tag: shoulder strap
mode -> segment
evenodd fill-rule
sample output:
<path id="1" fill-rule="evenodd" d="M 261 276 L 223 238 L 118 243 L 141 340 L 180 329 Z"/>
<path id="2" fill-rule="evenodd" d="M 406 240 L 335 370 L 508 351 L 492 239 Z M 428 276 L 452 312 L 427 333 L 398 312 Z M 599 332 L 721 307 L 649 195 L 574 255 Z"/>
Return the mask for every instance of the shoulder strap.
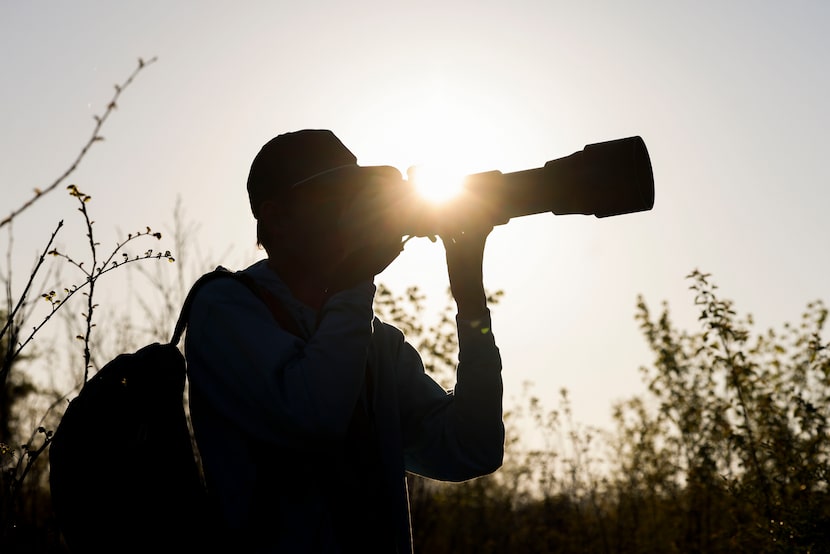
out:
<path id="1" fill-rule="evenodd" d="M 244 284 L 261 300 L 265 303 L 281 328 L 303 339 L 304 335 L 300 329 L 296 321 L 289 313 L 281 301 L 247 274 L 243 273 L 234 273 L 235 277 Z"/>
<path id="2" fill-rule="evenodd" d="M 185 299 L 170 341 L 171 344 L 177 345 L 186 327 L 192 302 L 198 290 L 204 285 L 218 278 L 232 278 L 245 285 L 259 298 L 264 302 L 282 328 L 298 336 L 303 337 L 295 320 L 290 315 L 278 298 L 274 296 L 247 274 L 231 271 L 220 266 L 216 269 L 201 276 L 192 286 Z"/>

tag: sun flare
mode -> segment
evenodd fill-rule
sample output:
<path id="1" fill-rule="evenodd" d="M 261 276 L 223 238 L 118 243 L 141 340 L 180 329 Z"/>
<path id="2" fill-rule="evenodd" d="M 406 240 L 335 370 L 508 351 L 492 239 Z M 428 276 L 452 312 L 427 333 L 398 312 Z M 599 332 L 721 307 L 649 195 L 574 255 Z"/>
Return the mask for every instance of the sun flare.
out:
<path id="1" fill-rule="evenodd" d="M 429 202 L 439 204 L 447 201 L 459 194 L 463 186 L 464 174 L 446 167 L 438 166 L 414 166 L 407 171 L 408 179 L 415 187 L 416 192 Z"/>

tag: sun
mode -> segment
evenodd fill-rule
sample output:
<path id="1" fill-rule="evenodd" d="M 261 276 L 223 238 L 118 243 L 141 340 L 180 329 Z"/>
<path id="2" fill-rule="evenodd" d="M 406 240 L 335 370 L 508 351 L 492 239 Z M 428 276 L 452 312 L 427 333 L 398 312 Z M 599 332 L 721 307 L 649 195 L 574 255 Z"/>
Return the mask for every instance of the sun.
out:
<path id="1" fill-rule="evenodd" d="M 415 187 L 415 191 L 423 198 L 433 204 L 440 204 L 445 203 L 459 194 L 463 188 L 465 174 L 446 165 L 411 166 L 407 171 L 408 181 Z"/>

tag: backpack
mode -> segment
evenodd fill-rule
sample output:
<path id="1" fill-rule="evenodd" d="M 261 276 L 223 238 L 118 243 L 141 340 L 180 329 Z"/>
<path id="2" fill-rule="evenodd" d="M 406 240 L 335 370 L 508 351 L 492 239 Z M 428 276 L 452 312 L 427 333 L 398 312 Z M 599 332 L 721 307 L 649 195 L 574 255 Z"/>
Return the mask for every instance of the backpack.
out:
<path id="1" fill-rule="evenodd" d="M 278 303 L 245 274 L 232 272 L 221 267 L 200 277 L 188 292 L 169 344 L 153 343 L 134 352 L 121 354 L 109 362 L 84 385 L 76 398 L 70 402 L 52 438 L 49 452 L 51 493 L 54 512 L 66 544 L 72 552 L 206 551 L 210 549 L 210 523 L 206 505 L 206 493 L 184 406 L 186 363 L 178 344 L 187 324 L 188 314 L 195 294 L 202 285 L 217 278 L 230 277 L 244 283 L 267 304 L 279 321 L 286 316 Z"/>

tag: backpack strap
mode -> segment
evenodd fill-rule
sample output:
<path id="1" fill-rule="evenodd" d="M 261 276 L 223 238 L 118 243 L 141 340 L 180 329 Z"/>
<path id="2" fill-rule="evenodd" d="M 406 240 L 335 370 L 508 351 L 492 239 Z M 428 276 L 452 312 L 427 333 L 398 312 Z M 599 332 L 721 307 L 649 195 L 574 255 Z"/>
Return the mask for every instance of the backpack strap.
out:
<path id="1" fill-rule="evenodd" d="M 304 334 L 300 329 L 295 319 L 289 313 L 281 301 L 247 274 L 243 273 L 234 273 L 235 277 L 249 288 L 257 297 L 265 303 L 281 328 L 301 338 L 305 338 Z"/>
<path id="2" fill-rule="evenodd" d="M 268 291 L 247 274 L 239 272 L 234 272 L 220 266 L 216 269 L 201 276 L 192 286 L 185 299 L 170 342 L 177 346 L 187 325 L 190 310 L 197 291 L 204 285 L 218 278 L 232 278 L 248 287 L 257 297 L 265 303 L 278 323 L 282 328 L 295 335 L 302 338 L 303 334 L 300 330 L 296 322 L 279 299 Z"/>

